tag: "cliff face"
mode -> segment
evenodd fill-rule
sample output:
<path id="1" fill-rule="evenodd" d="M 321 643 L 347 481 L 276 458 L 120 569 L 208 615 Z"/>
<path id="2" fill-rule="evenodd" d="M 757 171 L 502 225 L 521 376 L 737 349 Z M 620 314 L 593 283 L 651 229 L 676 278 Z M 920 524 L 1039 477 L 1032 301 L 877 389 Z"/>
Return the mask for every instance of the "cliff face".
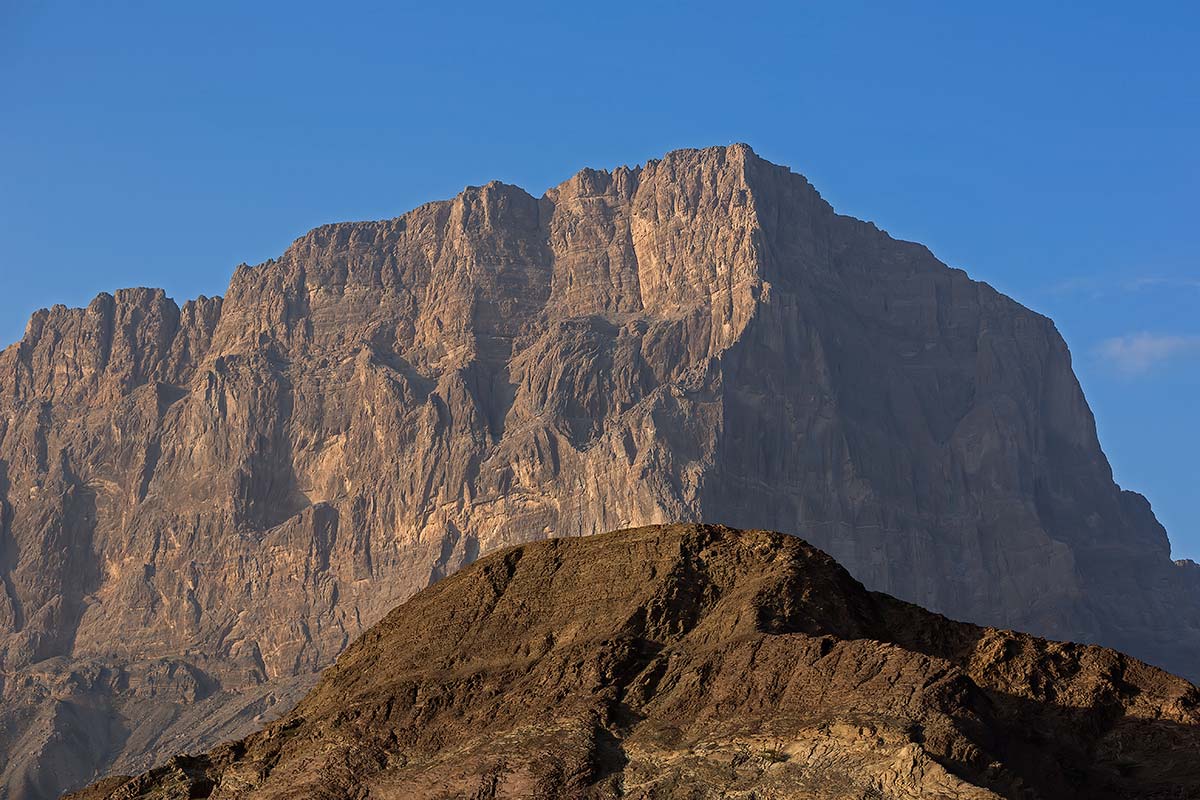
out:
<path id="1" fill-rule="evenodd" d="M 109 769 L 136 770 L 169 753 L 200 748 L 286 709 L 353 638 L 405 598 L 492 549 L 524 541 L 677 520 L 704 520 L 797 533 L 829 552 L 869 586 L 963 619 L 1115 647 L 1192 677 L 1200 665 L 1200 578 L 1170 560 L 1167 539 L 1144 499 L 1115 486 L 1063 342 L 1050 321 L 868 224 L 836 214 L 803 178 L 735 146 L 674 153 L 638 169 L 582 172 L 540 199 L 496 182 L 388 221 L 322 226 L 296 241 L 278 260 L 236 271 L 224 300 L 201 298 L 180 308 L 156 290 L 129 290 L 99 297 L 88 309 L 38 312 L 21 342 L 0 353 L 0 761 L 10 797 L 48 796 Z"/>
<path id="2" fill-rule="evenodd" d="M 885 595 L 869 593 L 829 558 L 794 536 L 680 524 L 526 545 L 495 554 L 414 597 L 353 643 L 290 716 L 249 737 L 200 756 L 179 758 L 137 779 L 109 778 L 75 800 L 209 797 L 213 800 L 307 798 L 654 798 L 755 797 L 859 800 L 866 798 L 1121 800 L 1194 796 L 1200 789 L 1200 692 L 1185 681 L 1105 648 L 1044 641 L 1028 635 L 956 623 Z"/>

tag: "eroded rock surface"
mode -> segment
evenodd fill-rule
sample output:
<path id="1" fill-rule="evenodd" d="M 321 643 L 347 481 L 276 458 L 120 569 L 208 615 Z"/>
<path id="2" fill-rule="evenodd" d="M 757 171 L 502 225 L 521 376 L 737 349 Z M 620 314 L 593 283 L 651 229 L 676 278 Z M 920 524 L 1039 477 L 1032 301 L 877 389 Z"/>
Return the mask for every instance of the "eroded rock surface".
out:
<path id="1" fill-rule="evenodd" d="M 1185 681 L 1106 648 L 1052 642 L 1022 634 L 953 622 L 882 594 L 868 592 L 827 556 L 791 535 L 679 524 L 530 544 L 492 555 L 411 599 L 352 644 L 293 713 L 259 733 L 201 756 L 181 757 L 139 779 L 112 778 L 76 799 L 193 798 L 619 798 L 903 798 L 981 800 L 989 798 L 1115 799 L 1189 797 L 1200 791 L 1200 691 Z"/>
<path id="2" fill-rule="evenodd" d="M 541 198 L 495 182 L 389 221 L 322 226 L 296 241 L 278 260 L 236 270 L 224 299 L 202 298 L 179 307 L 159 291 L 139 289 L 99 296 L 86 310 L 58 307 L 35 314 L 22 341 L 0 353 L 0 785 L 9 798 L 48 797 L 113 769 L 136 771 L 181 750 L 198 751 L 286 710 L 350 641 L 407 597 L 488 551 L 519 542 L 677 520 L 704 520 L 797 533 L 833 555 L 865 584 L 958 618 L 1115 647 L 1182 674 L 1200 675 L 1200 578 L 1194 565 L 1172 563 L 1166 536 L 1143 498 L 1115 486 L 1063 341 L 1050 321 L 870 225 L 835 213 L 803 178 L 735 146 L 674 153 L 639 168 L 582 172 Z"/>

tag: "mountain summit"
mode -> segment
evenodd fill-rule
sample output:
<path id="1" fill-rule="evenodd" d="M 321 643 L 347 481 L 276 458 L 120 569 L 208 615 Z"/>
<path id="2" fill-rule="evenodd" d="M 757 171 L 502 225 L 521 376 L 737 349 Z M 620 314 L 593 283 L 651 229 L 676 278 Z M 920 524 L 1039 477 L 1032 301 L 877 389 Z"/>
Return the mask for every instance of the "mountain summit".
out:
<path id="1" fill-rule="evenodd" d="M 675 152 L 637 168 L 585 170 L 540 198 L 495 182 L 387 221 L 325 225 L 298 239 L 278 260 L 236 270 L 225 296 L 176 304 L 157 289 L 102 294 L 85 309 L 52 308 L 33 315 L 23 340 L 0 353 L 0 779 L 12 799 L 53 796 L 113 769 L 138 772 L 158 759 L 245 733 L 288 708 L 347 644 L 401 601 L 485 553 L 518 542 L 680 520 L 710 521 L 797 534 L 834 556 L 867 586 L 972 622 L 1113 647 L 1194 678 L 1200 666 L 1200 569 L 1170 560 L 1168 540 L 1143 497 L 1116 487 L 1063 340 L 1050 321 L 939 261 L 926 249 L 834 212 L 804 178 L 736 146 Z"/>
<path id="2" fill-rule="evenodd" d="M 794 536 L 682 524 L 524 545 L 491 556 L 409 600 L 351 645 L 293 713 L 261 732 L 201 757 L 183 757 L 138 779 L 111 778 L 76 800 L 209 797 L 213 800 L 353 797 L 390 798 L 695 798 L 699 797 L 924 798 L 975 800 L 1023 797 L 1092 800 L 1194 796 L 1200 789 L 1200 692 L 1185 681 L 1104 648 L 1065 644 L 954 622 L 864 588 L 829 558 Z"/>

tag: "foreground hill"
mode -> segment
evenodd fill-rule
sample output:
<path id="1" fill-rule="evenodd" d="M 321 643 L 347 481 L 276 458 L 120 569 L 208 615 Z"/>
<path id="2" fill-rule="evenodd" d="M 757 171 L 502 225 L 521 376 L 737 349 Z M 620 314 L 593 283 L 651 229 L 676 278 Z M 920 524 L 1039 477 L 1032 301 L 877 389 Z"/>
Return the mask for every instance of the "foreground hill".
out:
<path id="1" fill-rule="evenodd" d="M 505 798 L 509 797 L 1104 798 L 1195 797 L 1200 789 L 1200 692 L 1187 682 L 1108 649 L 1046 641 L 1028 635 L 958 623 L 862 587 L 826 555 L 793 536 L 712 526 L 674 525 L 520 546 L 491 556 L 405 602 L 348 648 L 294 712 L 263 731 L 202 756 L 181 757 L 141 778 L 108 780 L 76 798 Z"/>
<path id="2" fill-rule="evenodd" d="M 174 752 L 204 750 L 288 709 L 344 647 L 399 602 L 490 550 L 525 541 L 676 520 L 708 520 L 795 533 L 831 553 L 865 584 L 956 618 L 1111 646 L 1187 676 L 1200 672 L 1200 575 L 1194 565 L 1172 563 L 1167 538 L 1143 498 L 1115 486 L 1063 341 L 1050 321 L 870 224 L 836 214 L 804 178 L 736 146 L 676 152 L 638 168 L 583 172 L 539 198 L 495 182 L 391 220 L 323 226 L 300 238 L 277 260 L 237 270 L 225 296 L 177 305 L 155 289 L 101 295 L 86 309 L 55 308 L 35 314 L 22 341 L 0 353 L 0 797 L 54 797 L 114 768 L 135 772 Z"/>

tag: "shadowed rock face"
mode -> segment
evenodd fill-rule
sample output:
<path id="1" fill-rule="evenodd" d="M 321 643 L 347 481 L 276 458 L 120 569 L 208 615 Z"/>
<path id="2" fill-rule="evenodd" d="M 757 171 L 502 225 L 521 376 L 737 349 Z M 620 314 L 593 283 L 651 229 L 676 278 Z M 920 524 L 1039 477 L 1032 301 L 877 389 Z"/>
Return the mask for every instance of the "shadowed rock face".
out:
<path id="1" fill-rule="evenodd" d="M 867 585 L 959 618 L 1122 649 L 1161 666 L 1195 677 L 1200 663 L 1200 569 L 1170 561 L 1167 538 L 1144 499 L 1115 486 L 1063 342 L 1050 321 L 867 223 L 837 215 L 803 178 L 735 146 L 674 153 L 640 168 L 582 172 L 540 199 L 496 182 L 388 221 L 324 226 L 299 239 L 278 260 L 238 269 L 223 300 L 202 298 L 179 307 L 159 291 L 139 289 L 99 296 L 86 310 L 58 307 L 35 314 L 23 340 L 0 353 L 0 781 L 11 798 L 51 796 L 109 770 L 137 771 L 172 753 L 202 749 L 286 710 L 350 641 L 405 598 L 490 550 L 524 541 L 677 520 L 706 520 L 796 533 L 824 548 Z"/>
<path id="2" fill-rule="evenodd" d="M 680 524 L 529 544 L 495 554 L 410 599 L 350 646 L 292 714 L 250 737 L 197 757 L 182 757 L 138 779 L 111 778 L 76 799 L 233 798 L 783 797 L 826 798 L 1136 798 L 1194 796 L 1200 789 L 1200 692 L 1185 681 L 1106 648 L 1052 642 L 1022 634 L 953 622 L 882 594 L 868 592 L 829 557 L 794 536 Z"/>

